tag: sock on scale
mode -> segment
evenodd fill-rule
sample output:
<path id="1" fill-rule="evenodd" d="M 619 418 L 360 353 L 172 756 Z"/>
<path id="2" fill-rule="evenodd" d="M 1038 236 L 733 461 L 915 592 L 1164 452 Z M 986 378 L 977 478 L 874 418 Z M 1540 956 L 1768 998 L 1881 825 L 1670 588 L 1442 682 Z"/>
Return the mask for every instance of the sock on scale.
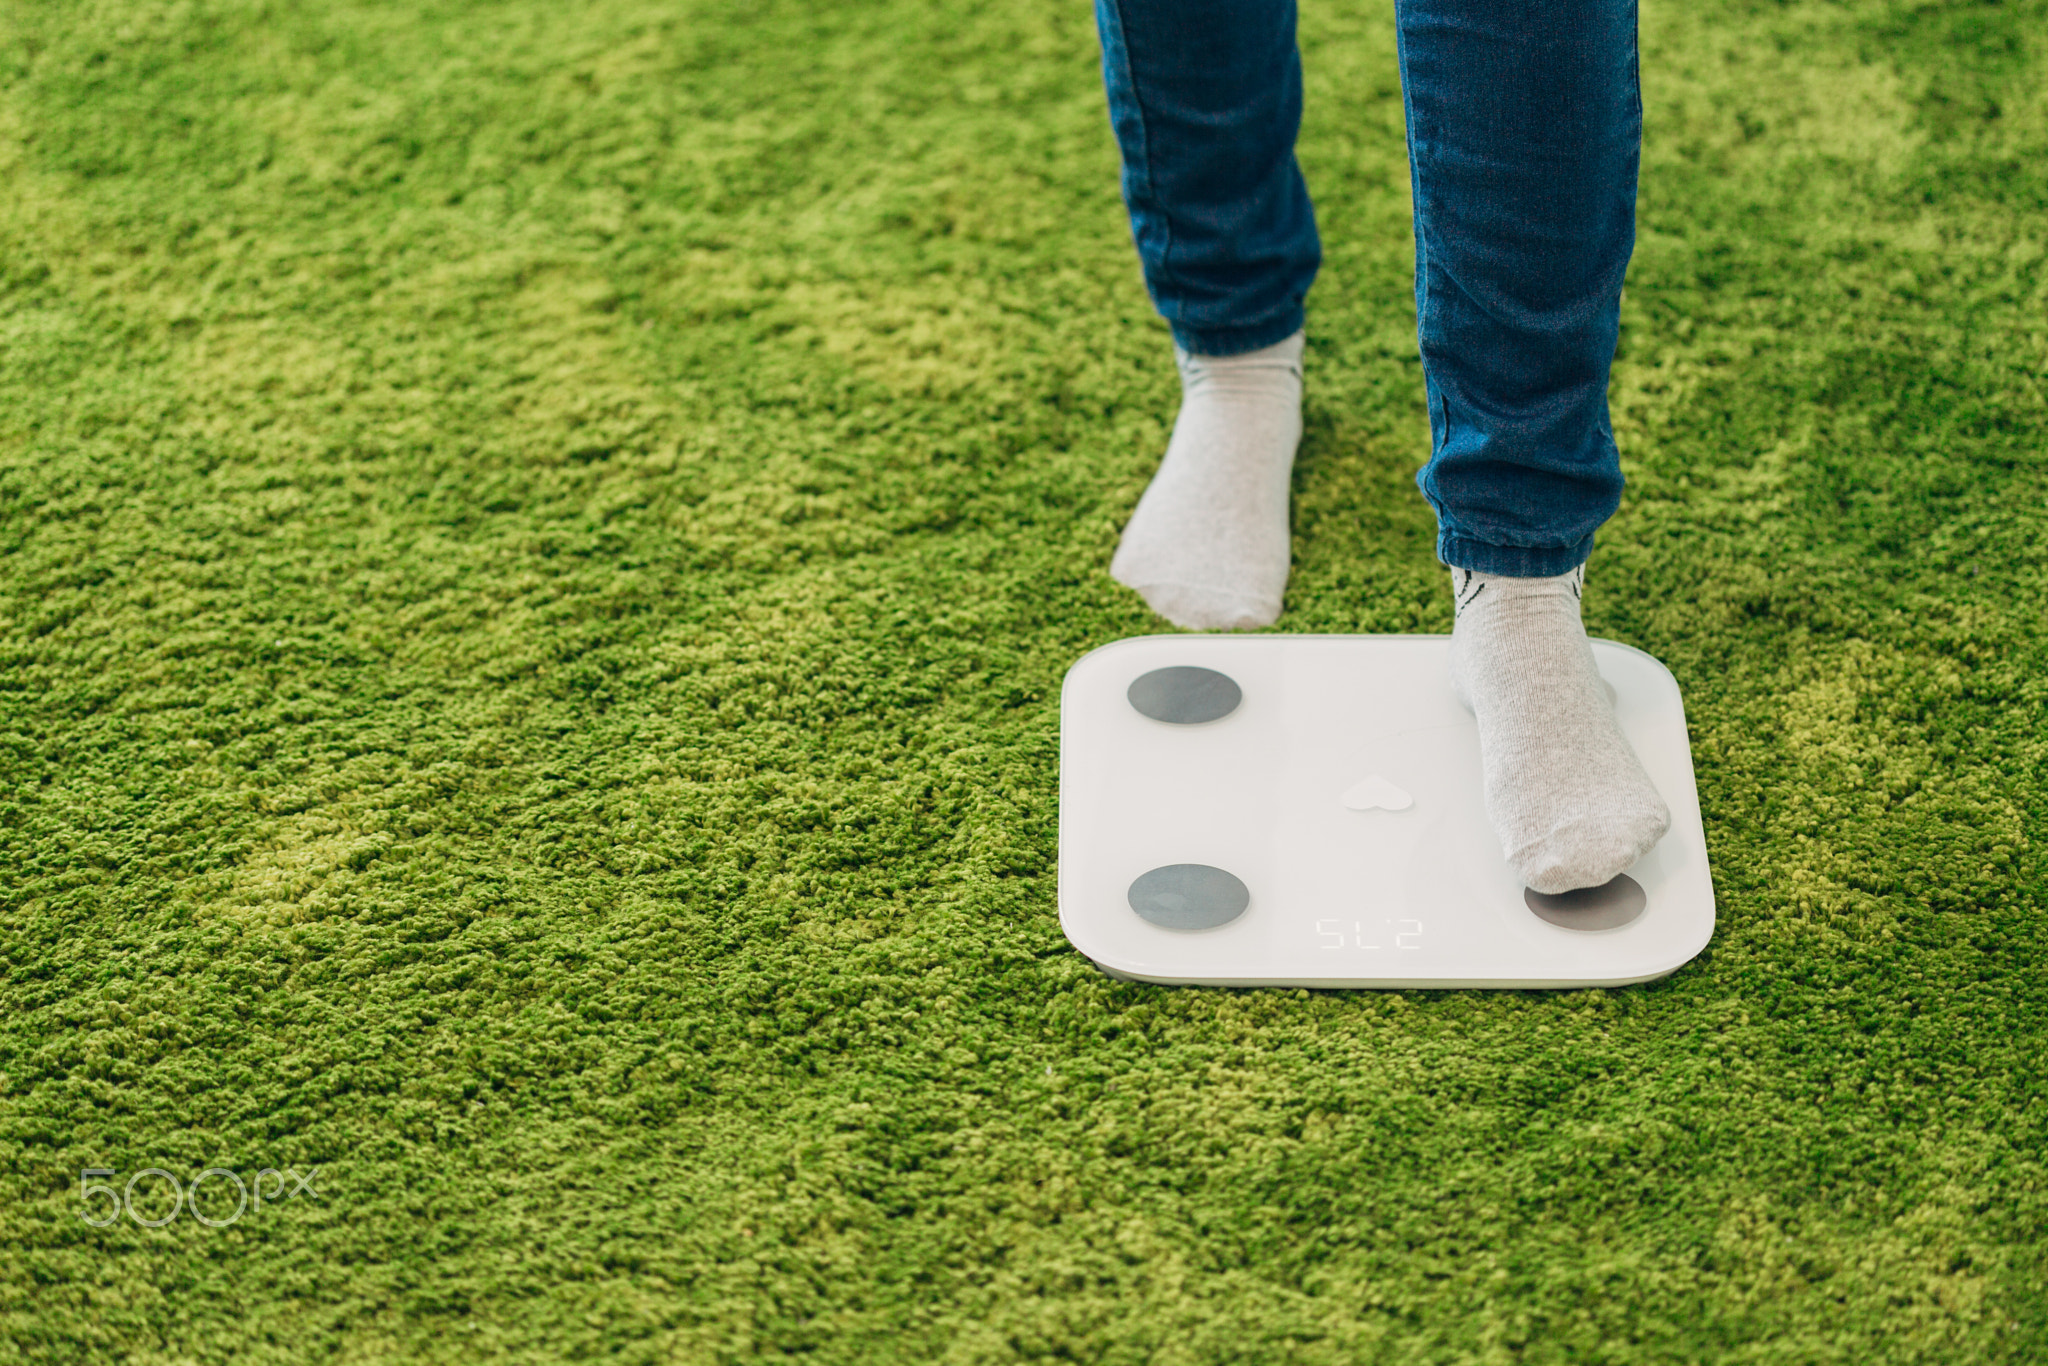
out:
<path id="1" fill-rule="evenodd" d="M 1621 873 L 1657 843 L 1670 827 L 1670 814 L 1618 724 L 1607 688 L 1597 671 L 1580 612 L 1584 566 L 1561 576 L 1516 578 L 1452 569 L 1456 610 L 1451 659 L 1452 686 L 1478 720 L 1486 809 L 1510 865 L 1534 891 L 1551 894 L 1603 884 Z"/>
<path id="2" fill-rule="evenodd" d="M 1303 332 L 1271 346 L 1231 357 L 1203 357 L 1176 350 L 1183 386 L 1183 401 L 1165 457 L 1126 528 L 1110 568 L 1113 578 L 1139 592 L 1156 613 L 1186 630 L 1236 630 L 1270 625 L 1279 615 L 1291 560 L 1289 505 L 1291 467 L 1301 434 Z"/>

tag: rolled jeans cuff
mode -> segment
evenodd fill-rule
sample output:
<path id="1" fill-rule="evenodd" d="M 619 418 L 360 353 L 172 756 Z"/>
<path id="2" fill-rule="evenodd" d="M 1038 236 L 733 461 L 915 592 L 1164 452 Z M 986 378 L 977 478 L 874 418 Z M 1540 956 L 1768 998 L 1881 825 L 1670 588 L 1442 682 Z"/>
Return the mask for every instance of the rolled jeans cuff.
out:
<path id="1" fill-rule="evenodd" d="M 1448 567 L 1511 577 L 1553 577 L 1573 571 L 1590 557 L 1594 539 L 1592 533 L 1570 546 L 1554 548 L 1490 544 L 1447 532 L 1440 532 L 1437 547 L 1438 558 Z"/>
<path id="2" fill-rule="evenodd" d="M 1253 326 L 1240 328 L 1194 330 L 1173 324 L 1172 331 L 1175 342 L 1182 350 L 1194 355 L 1210 357 L 1225 357 L 1245 353 L 1273 345 L 1290 337 L 1305 327 L 1304 307 L 1296 306 L 1272 321 Z"/>

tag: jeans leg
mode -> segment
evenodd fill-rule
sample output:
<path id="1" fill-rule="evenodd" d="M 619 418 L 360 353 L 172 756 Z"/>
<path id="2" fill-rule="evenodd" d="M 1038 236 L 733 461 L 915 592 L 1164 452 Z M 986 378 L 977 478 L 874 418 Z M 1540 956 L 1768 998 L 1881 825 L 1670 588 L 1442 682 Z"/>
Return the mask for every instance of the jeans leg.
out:
<path id="1" fill-rule="evenodd" d="M 1432 426 L 1433 454 L 1417 481 L 1439 517 L 1438 556 L 1451 567 L 1522 577 L 1561 575 L 1587 559 L 1595 530 L 1618 506 L 1622 482 L 1606 399 L 1624 273 L 1631 253 L 1641 130 L 1634 0 L 1396 0 L 1415 210 L 1418 324 Z"/>
<path id="2" fill-rule="evenodd" d="M 1309 194 L 1292 152 L 1303 101 L 1293 0 L 1095 0 L 1112 124 L 1123 158 L 1122 187 L 1149 292 L 1182 349 L 1201 355 L 1226 356 L 1260 348 L 1289 337 L 1303 326 L 1303 301 L 1321 260 Z"/>

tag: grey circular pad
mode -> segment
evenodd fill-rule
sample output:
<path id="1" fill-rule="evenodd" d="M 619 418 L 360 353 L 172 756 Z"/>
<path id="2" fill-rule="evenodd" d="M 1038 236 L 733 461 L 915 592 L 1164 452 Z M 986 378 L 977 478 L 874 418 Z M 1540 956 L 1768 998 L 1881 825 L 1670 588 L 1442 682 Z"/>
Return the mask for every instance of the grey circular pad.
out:
<path id="1" fill-rule="evenodd" d="M 1630 923 L 1642 913 L 1647 903 L 1646 891 L 1634 880 L 1623 873 L 1603 885 L 1551 895 L 1524 888 L 1524 899 L 1529 908 L 1541 919 L 1564 928 L 1589 931 L 1616 928 Z"/>
<path id="2" fill-rule="evenodd" d="M 1241 689 L 1231 678 L 1217 671 L 1195 666 L 1174 666 L 1150 671 L 1131 682 L 1126 695 L 1133 708 L 1149 718 L 1172 724 L 1199 724 L 1219 719 L 1235 710 L 1242 699 Z"/>
<path id="3" fill-rule="evenodd" d="M 1177 864 L 1156 868 L 1139 876 L 1128 890 L 1129 905 L 1145 921 L 1166 929 L 1185 932 L 1214 929 L 1238 918 L 1249 905 L 1250 893 L 1244 882 L 1223 869 L 1201 864 Z"/>

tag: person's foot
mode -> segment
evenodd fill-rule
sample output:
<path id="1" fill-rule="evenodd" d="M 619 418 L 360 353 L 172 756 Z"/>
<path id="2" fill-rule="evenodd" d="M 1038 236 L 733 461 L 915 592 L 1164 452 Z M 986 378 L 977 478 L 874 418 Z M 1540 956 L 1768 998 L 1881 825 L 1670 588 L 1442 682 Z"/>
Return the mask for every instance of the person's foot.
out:
<path id="1" fill-rule="evenodd" d="M 1584 568 L 1551 578 L 1513 578 L 1452 569 L 1456 611 L 1451 657 L 1452 686 L 1478 719 L 1486 810 L 1510 865 L 1531 889 L 1548 894 L 1601 885 L 1625 870 L 1657 843 L 1669 828 L 1670 814 L 1617 723 L 1607 689 L 1598 673 L 1579 612 Z"/>
<path id="2" fill-rule="evenodd" d="M 1303 334 L 1257 351 L 1217 359 L 1176 351 L 1183 382 L 1183 401 L 1164 460 L 1126 528 L 1110 567 L 1113 578 L 1138 592 L 1159 615 L 1187 630 L 1233 630 L 1270 625 L 1279 615 L 1290 564 L 1289 491 L 1292 461 L 1300 438 Z"/>

